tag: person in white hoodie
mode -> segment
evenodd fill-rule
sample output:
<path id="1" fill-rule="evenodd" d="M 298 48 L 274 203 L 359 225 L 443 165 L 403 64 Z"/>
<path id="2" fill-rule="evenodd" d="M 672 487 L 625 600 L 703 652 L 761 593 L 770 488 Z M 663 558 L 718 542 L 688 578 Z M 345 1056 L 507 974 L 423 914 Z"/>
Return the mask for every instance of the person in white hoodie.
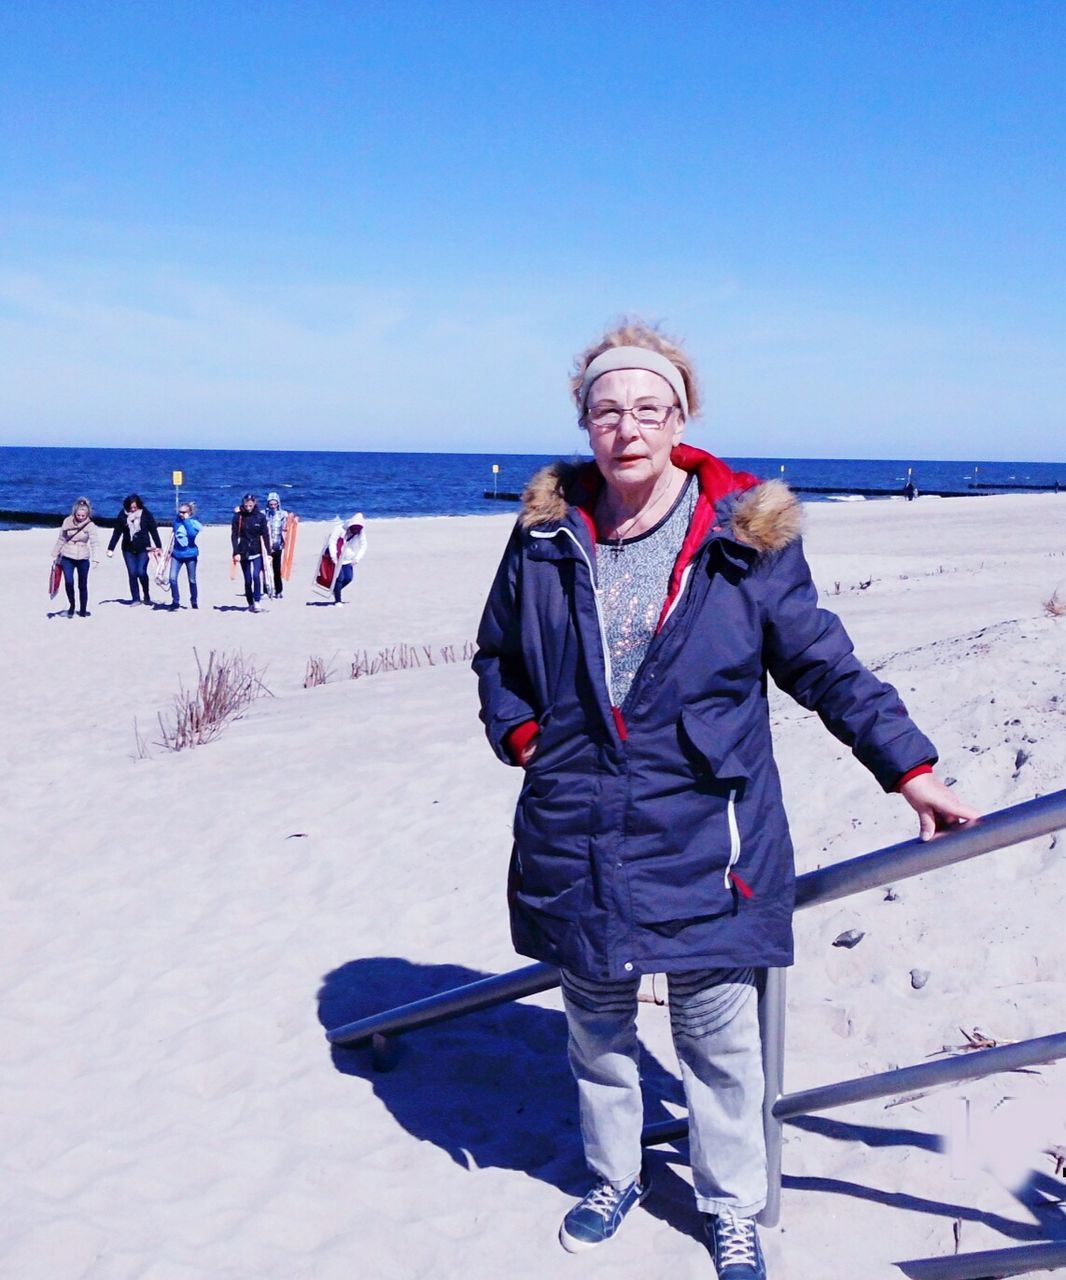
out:
<path id="1" fill-rule="evenodd" d="M 270 551 L 273 576 L 274 599 L 282 599 L 284 585 L 281 572 L 283 553 L 287 536 L 289 519 L 291 513 L 282 508 L 279 495 L 276 491 L 270 491 L 267 498 L 266 517 L 270 538 Z M 268 571 L 264 567 L 264 575 Z"/>
<path id="2" fill-rule="evenodd" d="M 336 560 L 338 567 L 333 586 L 334 603 L 341 606 L 344 602 L 341 597 L 343 589 L 352 581 L 354 574 L 354 567 L 365 555 L 367 547 L 364 515 L 357 511 L 343 527 L 343 539 L 337 539 L 332 545 L 337 548 Z"/>

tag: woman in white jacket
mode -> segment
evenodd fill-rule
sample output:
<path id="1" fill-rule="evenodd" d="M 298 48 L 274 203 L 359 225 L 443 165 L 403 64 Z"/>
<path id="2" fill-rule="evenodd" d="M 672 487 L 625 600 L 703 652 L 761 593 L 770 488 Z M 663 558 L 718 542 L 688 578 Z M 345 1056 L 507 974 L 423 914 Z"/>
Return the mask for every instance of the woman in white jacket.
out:
<path id="1" fill-rule="evenodd" d="M 354 575 L 354 567 L 365 555 L 367 547 L 364 516 L 361 512 L 356 512 L 344 526 L 342 536 L 334 540 L 331 544 L 338 551 L 335 557 L 338 566 L 333 585 L 334 604 L 340 605 L 344 603 L 341 597 L 343 589 L 351 582 Z"/>

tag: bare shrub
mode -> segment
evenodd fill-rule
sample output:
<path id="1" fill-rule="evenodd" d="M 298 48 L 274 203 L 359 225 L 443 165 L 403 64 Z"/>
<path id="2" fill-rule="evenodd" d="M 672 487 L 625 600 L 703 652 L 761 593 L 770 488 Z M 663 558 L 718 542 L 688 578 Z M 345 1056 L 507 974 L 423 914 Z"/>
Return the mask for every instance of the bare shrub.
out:
<path id="1" fill-rule="evenodd" d="M 237 718 L 250 703 L 260 696 L 272 696 L 254 665 L 240 652 L 231 655 L 211 650 L 205 667 L 194 648 L 198 672 L 195 689 L 187 691 L 182 684 L 174 700 L 172 723 L 168 723 L 160 712 L 159 721 L 162 737 L 161 745 L 170 751 L 177 751 L 206 743 L 216 737 L 227 723 Z"/>
<path id="2" fill-rule="evenodd" d="M 355 653 L 351 663 L 350 676 L 352 680 L 383 672 L 422 667 L 424 658 L 426 666 L 435 666 L 439 662 L 444 664 L 470 661 L 476 651 L 476 645 L 468 640 L 457 654 L 456 646 L 451 644 L 438 647 L 435 654 L 432 645 L 421 645 L 422 658 L 415 646 L 404 643 L 381 649 L 372 657 L 367 650 Z"/>
<path id="3" fill-rule="evenodd" d="M 1044 611 L 1047 616 L 1057 618 L 1066 616 L 1066 600 L 1061 597 L 1057 589 L 1053 591 L 1051 596 L 1043 602 L 1043 607 Z"/>
<path id="4" fill-rule="evenodd" d="M 328 662 L 319 656 L 308 657 L 303 684 L 304 689 L 325 685 L 335 673 L 332 657 Z"/>

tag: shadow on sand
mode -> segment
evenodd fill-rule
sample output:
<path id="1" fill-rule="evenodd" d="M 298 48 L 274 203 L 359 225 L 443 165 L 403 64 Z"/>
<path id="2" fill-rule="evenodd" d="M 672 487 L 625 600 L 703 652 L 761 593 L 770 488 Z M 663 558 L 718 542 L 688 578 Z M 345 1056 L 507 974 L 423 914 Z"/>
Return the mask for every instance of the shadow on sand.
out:
<path id="1" fill-rule="evenodd" d="M 560 1011 L 514 1002 L 420 1030 L 400 1039 L 394 1065 L 387 1071 L 375 1071 L 369 1048 L 330 1048 L 337 1071 L 367 1081 L 398 1123 L 414 1137 L 436 1144 L 462 1168 L 493 1167 L 523 1172 L 578 1198 L 589 1186 L 578 1127 L 576 1090 L 567 1062 L 565 1016 Z M 378 957 L 350 962 L 328 974 L 319 993 L 319 1019 L 326 1029 L 490 976 L 456 965 L 418 965 L 399 958 Z M 683 1233 L 702 1240 L 702 1225 L 688 1185 L 670 1166 L 687 1164 L 687 1145 L 650 1150 L 647 1161 L 655 1184 L 644 1209 Z M 647 1123 L 668 1119 L 677 1114 L 663 1104 L 684 1105 L 680 1081 L 645 1049 L 642 1064 Z"/>
<path id="2" fill-rule="evenodd" d="M 1014 1191 L 1016 1199 L 1033 1217 L 1032 1223 L 1019 1221 L 974 1207 L 900 1192 L 890 1192 L 874 1187 L 830 1177 L 784 1176 L 782 1185 L 787 1189 L 836 1194 L 864 1200 L 894 1209 L 980 1224 L 998 1232 L 1010 1241 L 1032 1243 L 1066 1238 L 1066 1217 L 1063 1212 L 1064 1187 L 1046 1174 L 1032 1169 L 1023 1186 Z M 871 1148 L 909 1146 L 943 1154 L 948 1148 L 942 1135 L 915 1130 L 848 1123 L 818 1115 L 807 1115 L 788 1121 L 788 1125 L 841 1142 L 856 1142 Z"/>
<path id="3" fill-rule="evenodd" d="M 567 1063 L 564 1013 L 527 1003 L 513 1002 L 416 1031 L 398 1039 L 390 1070 L 375 1070 L 369 1048 L 329 1050 L 340 1073 L 366 1081 L 399 1125 L 416 1138 L 436 1144 L 461 1168 L 494 1167 L 526 1173 L 576 1198 L 589 1188 L 578 1127 L 576 1090 Z M 328 1029 L 489 976 L 457 965 L 419 965 L 400 958 L 378 957 L 349 962 L 327 975 L 319 993 L 319 1020 Z M 827 1177 L 784 1176 L 785 1189 L 853 1197 L 895 1209 L 979 1223 L 1016 1242 L 1066 1238 L 1062 1185 L 1035 1170 L 1016 1198 L 1033 1218 L 1027 1223 L 977 1208 Z M 644 1209 L 692 1238 L 702 1239 L 702 1225 L 688 1184 L 674 1169 L 687 1163 L 686 1143 L 650 1149 L 647 1160 L 655 1185 Z M 840 1142 L 857 1142 L 873 1148 L 907 1146 L 934 1152 L 945 1149 L 940 1135 L 909 1129 L 850 1124 L 821 1116 L 804 1116 L 789 1125 Z M 680 1080 L 644 1048 L 642 1064 L 646 1124 L 672 1118 L 684 1104 Z M 817 1213 L 817 1194 L 808 1203 Z"/>

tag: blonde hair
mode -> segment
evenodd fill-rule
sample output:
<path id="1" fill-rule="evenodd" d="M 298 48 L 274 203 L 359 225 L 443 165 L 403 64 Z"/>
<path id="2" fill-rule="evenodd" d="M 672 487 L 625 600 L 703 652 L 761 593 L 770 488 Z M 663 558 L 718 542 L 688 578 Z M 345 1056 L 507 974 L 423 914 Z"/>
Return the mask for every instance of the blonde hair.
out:
<path id="1" fill-rule="evenodd" d="M 570 375 L 571 392 L 579 410 L 581 387 L 585 371 L 594 359 L 608 349 L 621 346 L 637 346 L 659 353 L 676 366 L 682 378 L 687 394 L 690 418 L 697 416 L 702 401 L 694 369 L 687 353 L 678 342 L 661 332 L 658 326 L 650 324 L 637 317 L 623 317 L 617 325 L 604 333 L 599 339 L 576 356 Z"/>
<path id="2" fill-rule="evenodd" d="M 73 503 L 70 514 L 72 518 L 76 516 L 77 510 L 82 507 L 87 509 L 89 519 L 93 519 L 93 512 L 92 505 L 89 499 L 83 496 L 79 498 Z"/>

